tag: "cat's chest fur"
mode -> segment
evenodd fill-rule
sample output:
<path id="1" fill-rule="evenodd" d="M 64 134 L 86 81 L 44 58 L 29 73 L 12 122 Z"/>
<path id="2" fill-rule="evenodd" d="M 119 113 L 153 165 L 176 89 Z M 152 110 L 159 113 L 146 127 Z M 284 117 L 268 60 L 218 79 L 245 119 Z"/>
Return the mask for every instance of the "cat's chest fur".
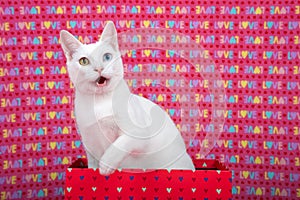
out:
<path id="1" fill-rule="evenodd" d="M 111 117 L 113 115 L 112 106 L 112 95 L 109 94 L 105 95 L 84 95 L 79 93 L 79 95 L 77 92 L 75 99 L 75 109 L 76 119 L 79 126 L 83 126 L 87 127 L 93 124 L 98 123 L 102 119 L 107 117 Z"/>
<path id="2" fill-rule="evenodd" d="M 75 110 L 76 120 L 81 136 L 84 145 L 87 151 L 95 158 L 99 160 L 105 151 L 109 146 L 112 143 L 118 138 L 119 134 L 119 129 L 115 123 L 112 110 L 112 95 L 89 95 L 75 94 Z"/>

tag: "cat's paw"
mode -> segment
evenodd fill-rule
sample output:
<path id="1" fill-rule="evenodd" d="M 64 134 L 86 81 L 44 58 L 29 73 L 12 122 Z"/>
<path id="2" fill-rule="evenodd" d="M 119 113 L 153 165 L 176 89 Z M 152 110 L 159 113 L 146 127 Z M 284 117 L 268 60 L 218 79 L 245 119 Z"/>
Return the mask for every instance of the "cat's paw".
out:
<path id="1" fill-rule="evenodd" d="M 112 174 L 115 170 L 114 168 L 110 166 L 106 163 L 102 161 L 99 162 L 100 173 L 101 175 L 105 175 L 106 176 Z"/>

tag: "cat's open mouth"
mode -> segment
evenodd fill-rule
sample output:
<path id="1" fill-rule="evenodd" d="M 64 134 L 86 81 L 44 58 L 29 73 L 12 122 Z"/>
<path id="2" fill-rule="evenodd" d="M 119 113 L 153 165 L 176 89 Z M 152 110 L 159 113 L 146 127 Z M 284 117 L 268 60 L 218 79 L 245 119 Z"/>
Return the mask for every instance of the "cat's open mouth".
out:
<path id="1" fill-rule="evenodd" d="M 106 85 L 108 80 L 106 77 L 100 76 L 100 77 L 96 79 L 96 85 L 100 87 L 102 87 Z"/>

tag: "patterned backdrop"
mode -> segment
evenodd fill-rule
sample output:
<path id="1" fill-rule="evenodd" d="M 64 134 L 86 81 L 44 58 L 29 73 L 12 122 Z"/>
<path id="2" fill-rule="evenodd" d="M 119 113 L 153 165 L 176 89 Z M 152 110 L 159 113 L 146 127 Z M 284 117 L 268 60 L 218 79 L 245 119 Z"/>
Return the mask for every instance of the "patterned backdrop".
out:
<path id="1" fill-rule="evenodd" d="M 87 0 L 81 3 L 65 0 L 58 1 L 0 0 L 0 7 L 0 93 L 0 129 L 1 133 L 0 148 L 0 191 L 1 199 L 10 199 L 63 198 L 64 190 L 65 170 L 76 158 L 86 156 L 74 122 L 73 101 L 74 89 L 70 83 L 67 73 L 64 56 L 59 43 L 59 31 L 65 29 L 74 34 L 82 43 L 91 43 L 97 41 L 107 20 L 113 20 L 119 33 L 140 28 L 164 28 L 186 35 L 197 44 L 202 46 L 215 65 L 192 65 L 172 51 L 152 48 L 148 49 L 128 50 L 123 56 L 127 82 L 133 92 L 150 99 L 165 108 L 181 130 L 190 133 L 183 136 L 190 154 L 193 158 L 200 158 L 200 149 L 207 147 L 208 143 L 204 136 L 213 132 L 216 127 L 210 125 L 210 121 L 217 115 L 225 118 L 222 135 L 216 140 L 215 148 L 205 157 L 226 163 L 233 172 L 233 191 L 234 199 L 293 199 L 300 198 L 300 74 L 300 5 L 298 1 L 252 1 L 248 0 L 234 1 L 217 0 L 201 1 L 162 1 L 138 0 L 134 2 L 105 1 Z M 227 108 L 225 112 L 212 109 L 212 102 L 216 99 L 209 92 L 205 79 L 201 77 L 202 72 L 219 72 L 224 80 L 215 84 L 223 84 L 226 94 L 223 99 Z M 182 105 L 187 101 L 192 105 L 187 112 L 183 112 Z M 138 38 L 122 38 L 130 41 L 139 42 Z M 160 42 L 163 38 L 151 38 Z M 175 44 L 182 38 L 174 38 Z"/>

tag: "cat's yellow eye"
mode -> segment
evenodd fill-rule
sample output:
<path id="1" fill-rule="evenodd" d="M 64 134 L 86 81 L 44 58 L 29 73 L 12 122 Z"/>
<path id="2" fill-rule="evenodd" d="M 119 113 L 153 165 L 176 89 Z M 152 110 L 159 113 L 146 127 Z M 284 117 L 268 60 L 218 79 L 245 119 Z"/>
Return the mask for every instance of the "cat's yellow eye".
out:
<path id="1" fill-rule="evenodd" d="M 83 66 L 85 66 L 89 64 L 90 62 L 88 58 L 84 57 L 83 57 L 79 59 L 79 64 Z"/>

